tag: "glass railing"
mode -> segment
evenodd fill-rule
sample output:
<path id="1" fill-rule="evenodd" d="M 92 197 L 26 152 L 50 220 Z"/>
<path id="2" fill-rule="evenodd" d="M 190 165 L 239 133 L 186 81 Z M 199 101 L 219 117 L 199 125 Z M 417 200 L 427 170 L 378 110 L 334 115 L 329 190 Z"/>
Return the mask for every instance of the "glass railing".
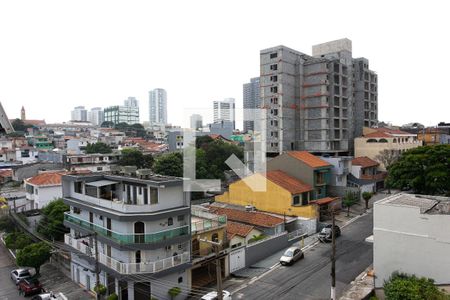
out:
<path id="1" fill-rule="evenodd" d="M 96 232 L 100 235 L 107 238 L 115 241 L 120 244 L 130 244 L 137 243 L 135 244 L 153 243 L 160 242 L 180 236 L 184 236 L 189 234 L 189 226 L 187 225 L 175 228 L 153 233 L 143 234 L 133 234 L 119 233 L 108 229 L 99 225 L 91 223 L 87 221 L 83 220 L 68 213 L 65 213 L 64 218 L 66 222 L 74 224 L 85 229 L 90 230 Z"/>
<path id="2" fill-rule="evenodd" d="M 203 231 L 205 231 L 217 228 L 227 224 L 227 219 L 226 215 L 220 215 L 214 217 L 210 219 L 205 219 L 200 221 L 194 222 L 191 223 L 191 227 L 192 233 Z"/>

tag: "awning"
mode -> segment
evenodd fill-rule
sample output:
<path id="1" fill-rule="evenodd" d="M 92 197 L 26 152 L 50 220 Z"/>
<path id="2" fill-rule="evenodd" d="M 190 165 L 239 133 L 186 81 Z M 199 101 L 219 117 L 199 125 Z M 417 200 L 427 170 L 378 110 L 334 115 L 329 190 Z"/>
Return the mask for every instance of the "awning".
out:
<path id="1" fill-rule="evenodd" d="M 98 180 L 100 181 L 87 182 L 86 185 L 98 187 L 106 186 L 116 184 L 119 182 L 107 180 Z"/>
<path id="2" fill-rule="evenodd" d="M 313 203 L 314 203 L 318 205 L 323 205 L 328 204 L 338 199 L 339 198 L 335 198 L 327 197 L 326 198 L 322 198 L 317 200 L 309 201 Z"/>

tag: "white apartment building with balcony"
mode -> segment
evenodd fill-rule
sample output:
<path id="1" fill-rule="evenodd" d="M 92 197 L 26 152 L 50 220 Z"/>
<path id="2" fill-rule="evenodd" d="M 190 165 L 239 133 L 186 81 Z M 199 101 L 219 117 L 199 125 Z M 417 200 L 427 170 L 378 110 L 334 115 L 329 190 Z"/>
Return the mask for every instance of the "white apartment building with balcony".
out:
<path id="1" fill-rule="evenodd" d="M 88 289 L 93 290 L 96 284 L 95 254 L 97 249 L 100 273 L 100 283 L 107 287 L 108 294 L 115 293 L 122 299 L 134 300 L 155 298 L 160 299 L 171 299 L 167 291 L 174 287 L 180 287 L 181 293 L 176 299 L 185 299 L 190 290 L 191 281 L 189 270 L 191 265 L 190 202 L 190 194 L 183 191 L 183 182 L 181 178 L 153 175 L 142 178 L 100 174 L 90 175 L 64 175 L 62 181 L 64 203 L 70 206 L 70 211 L 65 214 L 64 224 L 71 229 L 65 237 L 65 243 L 70 246 L 72 256 L 71 271 L 73 280 Z M 97 237 L 97 248 L 95 243 Z"/>

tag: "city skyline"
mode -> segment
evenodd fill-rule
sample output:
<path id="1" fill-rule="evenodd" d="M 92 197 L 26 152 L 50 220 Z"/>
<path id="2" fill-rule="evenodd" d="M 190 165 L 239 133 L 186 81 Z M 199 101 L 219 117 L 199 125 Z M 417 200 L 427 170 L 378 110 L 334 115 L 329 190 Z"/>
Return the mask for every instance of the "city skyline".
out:
<path id="1" fill-rule="evenodd" d="M 352 18 L 341 19 L 332 26 L 322 25 L 299 34 L 298 29 L 314 21 L 314 14 L 303 16 L 301 20 L 295 19 L 298 9 L 288 10 L 283 32 L 275 28 L 254 32 L 250 39 L 244 27 L 270 11 L 270 6 L 243 4 L 238 12 L 223 4 L 201 6 L 179 2 L 179 9 L 168 18 L 162 15 L 148 18 L 148 10 L 172 11 L 173 5 L 164 4 L 145 4 L 123 5 L 107 2 L 110 14 L 102 15 L 103 22 L 99 26 L 98 15 L 105 5 L 101 2 L 89 5 L 89 10 L 82 4 L 69 7 L 57 2 L 39 5 L 30 1 L 27 11 L 15 3 L 1 4 L 0 26 L 11 29 L 0 34 L 7 47 L 0 49 L 0 79 L 3 83 L 0 98 L 10 118 L 20 117 L 21 106 L 26 106 L 29 119 L 44 119 L 49 123 L 66 121 L 70 108 L 78 105 L 107 107 L 131 95 L 145 102 L 148 91 L 152 86 L 163 86 L 170 94 L 168 123 L 189 127 L 189 123 L 180 124 L 185 108 L 209 108 L 212 99 L 236 98 L 237 113 L 242 106 L 242 84 L 259 75 L 259 50 L 281 45 L 294 49 L 309 49 L 310 45 L 347 37 L 353 41 L 355 57 L 363 56 L 371 58 L 371 66 L 380 75 L 379 108 L 379 120 L 399 125 L 414 122 L 435 126 L 436 120 L 446 121 L 446 109 L 434 110 L 445 105 L 437 91 L 425 87 L 445 84 L 443 73 L 449 63 L 445 60 L 440 64 L 411 64 L 419 55 L 428 53 L 430 44 L 444 54 L 450 49 L 439 30 L 449 27 L 443 4 L 425 8 L 416 2 L 408 3 L 409 12 L 399 28 L 396 16 L 405 9 L 401 3 L 378 3 L 370 7 L 370 13 L 383 15 L 383 23 L 366 21 L 366 14 L 352 14 Z M 175 76 L 168 64 L 184 43 L 192 43 L 198 46 L 182 50 L 189 59 L 177 63 L 179 70 L 188 70 L 194 74 L 187 76 Z M 330 19 L 346 11 L 346 7 L 333 2 L 327 2 L 329 9 L 323 12 L 323 20 Z M 424 13 L 431 10 L 436 14 L 427 22 L 416 22 Z M 224 16 L 236 13 L 236 23 L 221 22 Z M 147 121 L 148 108 L 141 104 L 141 121 Z M 181 28 L 169 25 L 173 19 L 186 25 Z M 307 11 L 314 8 L 313 4 L 303 3 L 300 8 Z M 167 47 L 155 46 L 153 40 L 161 40 L 167 43 Z M 239 129 L 242 125 L 242 116 L 238 113 L 235 120 Z M 76 22 L 80 15 L 86 20 L 82 25 Z M 365 23 L 364 30 L 354 27 L 360 22 Z M 182 10 L 192 10 L 194 14 L 184 15 Z M 358 2 L 352 1 L 347 7 L 357 6 Z M 211 10 L 212 14 L 204 14 L 201 9 Z M 143 37 L 154 34 L 151 42 Z M 200 81 L 202 87 L 192 92 Z M 434 74 L 434 76 L 417 76 L 417 74 Z M 50 13 L 59 8 L 60 14 Z M 425 101 L 429 105 L 418 107 Z M 129 47 L 129 43 L 135 43 L 135 47 Z M 21 22 L 24 17 L 30 22 Z M 211 37 L 207 42 L 205 36 Z"/>

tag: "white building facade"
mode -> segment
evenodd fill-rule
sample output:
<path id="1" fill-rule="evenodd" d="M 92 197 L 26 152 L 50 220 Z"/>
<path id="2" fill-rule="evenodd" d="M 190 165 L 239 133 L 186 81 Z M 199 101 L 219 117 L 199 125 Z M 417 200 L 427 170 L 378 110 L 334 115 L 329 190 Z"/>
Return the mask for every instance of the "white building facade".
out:
<path id="1" fill-rule="evenodd" d="M 149 120 L 150 124 L 163 124 L 163 125 L 167 124 L 167 93 L 164 89 L 159 88 L 149 91 Z"/>
<path id="2" fill-rule="evenodd" d="M 218 123 L 222 121 L 227 121 L 232 122 L 233 126 L 233 129 L 235 129 L 235 99 L 233 98 L 225 98 L 224 100 L 220 101 L 214 101 L 213 104 L 213 119 L 214 123 Z"/>

